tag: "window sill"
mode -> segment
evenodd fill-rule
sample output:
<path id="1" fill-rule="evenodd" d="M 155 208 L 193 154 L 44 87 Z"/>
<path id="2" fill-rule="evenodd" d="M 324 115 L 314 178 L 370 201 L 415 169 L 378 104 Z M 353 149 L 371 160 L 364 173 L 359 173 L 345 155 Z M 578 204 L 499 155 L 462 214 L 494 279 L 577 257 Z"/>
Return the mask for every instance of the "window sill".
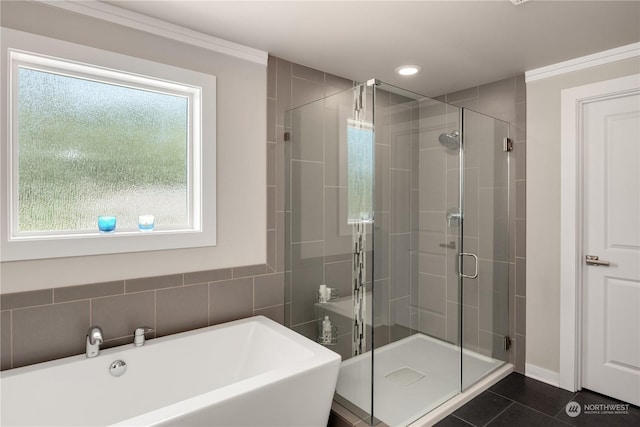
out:
<path id="1" fill-rule="evenodd" d="M 61 235 L 25 237 L 21 237 L 2 242 L 0 253 L 1 262 L 54 258 L 112 254 L 177 249 L 212 246 L 216 245 L 215 235 L 201 231 L 175 230 L 158 230 L 150 232 L 132 231 L 119 231 L 108 233 L 91 233 L 83 235 Z"/>

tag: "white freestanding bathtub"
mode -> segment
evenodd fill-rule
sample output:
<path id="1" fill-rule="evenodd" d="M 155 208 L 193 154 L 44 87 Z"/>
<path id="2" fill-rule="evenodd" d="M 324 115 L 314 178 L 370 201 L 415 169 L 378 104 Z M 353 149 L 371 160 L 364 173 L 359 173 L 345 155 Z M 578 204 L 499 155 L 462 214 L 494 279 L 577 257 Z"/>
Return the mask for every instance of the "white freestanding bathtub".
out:
<path id="1" fill-rule="evenodd" d="M 82 355 L 5 371 L 1 376 L 1 426 L 157 426 L 326 426 L 339 370 L 340 356 L 271 320 L 260 316 L 151 340 L 141 347 L 127 345 L 104 350 L 97 357 L 89 359 Z M 125 361 L 127 368 L 122 376 L 112 376 L 108 368 L 117 360 Z"/>

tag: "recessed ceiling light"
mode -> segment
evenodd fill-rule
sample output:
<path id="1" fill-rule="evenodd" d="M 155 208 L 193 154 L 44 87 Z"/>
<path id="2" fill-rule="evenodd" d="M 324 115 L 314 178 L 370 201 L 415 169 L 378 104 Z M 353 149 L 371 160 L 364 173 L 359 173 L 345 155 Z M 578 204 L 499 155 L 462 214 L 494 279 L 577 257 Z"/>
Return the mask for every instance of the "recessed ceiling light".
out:
<path id="1" fill-rule="evenodd" d="M 402 65 L 404 66 L 397 67 L 395 70 L 396 73 L 403 76 L 409 76 L 417 74 L 422 68 L 421 66 L 417 65 Z"/>

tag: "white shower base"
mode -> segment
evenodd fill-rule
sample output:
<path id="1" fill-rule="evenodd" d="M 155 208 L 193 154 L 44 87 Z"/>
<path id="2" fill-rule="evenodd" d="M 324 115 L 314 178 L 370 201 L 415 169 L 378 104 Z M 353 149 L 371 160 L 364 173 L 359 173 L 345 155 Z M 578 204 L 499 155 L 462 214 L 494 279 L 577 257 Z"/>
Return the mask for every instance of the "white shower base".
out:
<path id="1" fill-rule="evenodd" d="M 422 334 L 415 334 L 396 342 L 376 349 L 374 356 L 374 417 L 391 426 L 406 426 L 458 394 L 460 385 L 460 349 L 456 346 Z M 340 396 L 368 413 L 371 407 L 371 352 L 342 361 L 336 391 Z M 505 363 L 464 349 L 462 359 L 464 376 L 462 387 L 466 388 Z"/>

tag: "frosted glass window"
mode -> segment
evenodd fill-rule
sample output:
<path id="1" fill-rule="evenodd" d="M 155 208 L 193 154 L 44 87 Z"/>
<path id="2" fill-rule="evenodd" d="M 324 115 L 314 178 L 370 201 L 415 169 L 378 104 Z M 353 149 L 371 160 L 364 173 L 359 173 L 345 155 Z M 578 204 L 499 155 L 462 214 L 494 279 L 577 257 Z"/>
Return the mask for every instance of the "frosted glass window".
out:
<path id="1" fill-rule="evenodd" d="M 374 157 L 373 153 L 374 145 L 374 134 L 370 124 L 364 122 L 349 120 L 347 131 L 348 180 L 348 221 L 349 223 L 361 220 L 369 220 L 373 218 L 373 174 L 374 170 L 373 165 Z"/>
<path id="2" fill-rule="evenodd" d="M 0 260 L 9 261 L 216 246 L 216 76 L 208 74 L 49 38 L 14 35 L 8 39 L 18 46 L 6 49 L 8 61 L 7 95 L 1 107 L 9 124 L 0 139 L 0 167 L 3 189 L 0 205 Z M 114 230 L 104 218 L 116 218 Z"/>
<path id="3" fill-rule="evenodd" d="M 43 232 L 96 231 L 98 215 L 116 215 L 118 231 L 136 230 L 139 214 L 154 214 L 157 230 L 190 228 L 188 164 L 189 99 L 185 96 L 109 83 L 19 66 L 17 104 L 18 126 L 18 233 Z"/>

